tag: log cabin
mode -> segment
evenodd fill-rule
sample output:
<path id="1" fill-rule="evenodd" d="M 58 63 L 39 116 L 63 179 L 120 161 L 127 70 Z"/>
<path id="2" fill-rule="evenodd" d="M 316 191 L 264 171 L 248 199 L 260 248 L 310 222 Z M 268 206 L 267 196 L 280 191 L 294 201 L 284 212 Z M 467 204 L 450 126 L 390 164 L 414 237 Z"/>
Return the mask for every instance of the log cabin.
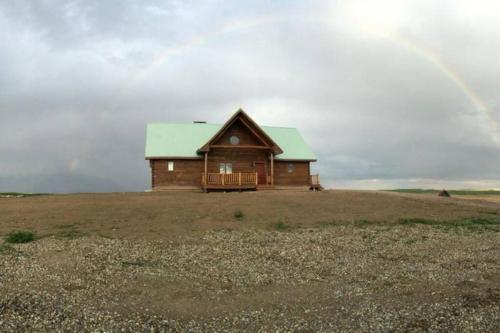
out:
<path id="1" fill-rule="evenodd" d="M 247 190 L 282 189 L 320 189 L 319 175 L 311 175 L 310 163 L 316 161 L 316 157 L 297 130 L 293 128 L 260 126 L 240 108 L 224 125 L 196 122 L 185 124 L 147 124 L 145 157 L 150 163 L 152 190 L 197 189 L 208 190 Z"/>

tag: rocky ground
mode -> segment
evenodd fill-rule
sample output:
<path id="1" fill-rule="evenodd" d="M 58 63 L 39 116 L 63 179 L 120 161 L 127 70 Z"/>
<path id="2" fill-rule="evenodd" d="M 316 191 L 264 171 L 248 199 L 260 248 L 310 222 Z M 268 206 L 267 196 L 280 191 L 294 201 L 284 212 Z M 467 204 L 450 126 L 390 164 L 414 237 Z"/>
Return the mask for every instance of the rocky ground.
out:
<path id="1" fill-rule="evenodd" d="M 487 225 L 469 226 L 450 226 L 410 223 L 388 224 L 358 221 L 343 224 L 325 223 L 304 227 L 278 224 L 272 229 L 222 229 L 181 235 L 168 239 L 129 239 L 72 232 L 43 237 L 27 244 L 0 245 L 0 332 L 96 331 L 101 332 L 204 332 L 208 331 L 229 332 L 241 331 L 264 332 L 327 332 L 336 331 L 377 332 L 400 331 L 421 332 L 500 332 L 500 231 Z M 245 219 L 233 223 L 245 224 Z"/>

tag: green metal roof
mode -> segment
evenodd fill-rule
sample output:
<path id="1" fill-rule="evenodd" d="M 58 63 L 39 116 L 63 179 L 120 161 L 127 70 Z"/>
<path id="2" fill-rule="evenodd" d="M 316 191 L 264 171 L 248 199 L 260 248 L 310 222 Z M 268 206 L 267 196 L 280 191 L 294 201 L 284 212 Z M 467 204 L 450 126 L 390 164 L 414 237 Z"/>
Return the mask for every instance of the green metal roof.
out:
<path id="1" fill-rule="evenodd" d="M 276 156 L 276 159 L 289 160 L 316 160 L 316 156 L 296 128 L 275 127 L 261 126 L 261 127 L 272 140 L 283 150 L 282 154 Z"/>
<path id="2" fill-rule="evenodd" d="M 206 143 L 221 129 L 222 125 L 218 124 L 204 124 L 190 123 L 184 124 L 156 123 L 147 125 L 146 148 L 145 154 L 146 158 L 165 157 L 195 158 L 201 156 L 197 154 L 197 150 Z M 262 130 L 283 150 L 283 153 L 276 156 L 276 160 L 316 160 L 316 157 L 304 140 L 296 128 L 292 128 L 261 126 Z"/>

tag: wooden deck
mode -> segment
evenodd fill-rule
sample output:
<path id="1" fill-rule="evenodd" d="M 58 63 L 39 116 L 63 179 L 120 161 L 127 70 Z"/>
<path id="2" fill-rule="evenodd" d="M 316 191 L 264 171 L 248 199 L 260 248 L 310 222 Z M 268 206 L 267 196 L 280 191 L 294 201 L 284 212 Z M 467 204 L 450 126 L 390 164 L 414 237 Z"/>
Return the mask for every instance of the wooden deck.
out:
<path id="1" fill-rule="evenodd" d="M 267 175 L 267 184 L 258 184 L 258 173 L 230 173 L 226 174 L 218 173 L 212 173 L 202 174 L 202 189 L 206 191 L 209 190 L 273 190 L 277 188 L 272 183 Z M 309 190 L 317 191 L 321 191 L 323 188 L 320 184 L 319 175 L 310 175 L 310 181 Z M 305 188 L 307 190 L 306 185 Z"/>
<path id="2" fill-rule="evenodd" d="M 208 190 L 240 190 L 257 189 L 258 185 L 258 173 L 244 173 L 238 172 L 240 173 L 221 174 L 223 173 L 207 173 L 206 178 L 204 173 L 202 176 L 202 185 L 203 189 Z"/>

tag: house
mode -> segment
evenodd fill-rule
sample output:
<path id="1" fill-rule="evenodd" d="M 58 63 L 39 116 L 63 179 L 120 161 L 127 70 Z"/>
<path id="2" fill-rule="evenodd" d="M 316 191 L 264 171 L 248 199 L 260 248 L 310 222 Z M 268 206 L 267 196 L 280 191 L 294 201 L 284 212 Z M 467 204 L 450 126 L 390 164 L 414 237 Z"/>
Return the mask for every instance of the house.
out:
<path id="1" fill-rule="evenodd" d="M 183 124 L 148 124 L 145 159 L 150 161 L 152 190 L 175 189 L 231 190 L 256 189 L 319 188 L 319 176 L 311 176 L 310 163 L 316 161 L 316 157 L 295 128 L 259 126 L 242 110 L 238 110 L 225 124 L 221 125 L 198 122 Z"/>

